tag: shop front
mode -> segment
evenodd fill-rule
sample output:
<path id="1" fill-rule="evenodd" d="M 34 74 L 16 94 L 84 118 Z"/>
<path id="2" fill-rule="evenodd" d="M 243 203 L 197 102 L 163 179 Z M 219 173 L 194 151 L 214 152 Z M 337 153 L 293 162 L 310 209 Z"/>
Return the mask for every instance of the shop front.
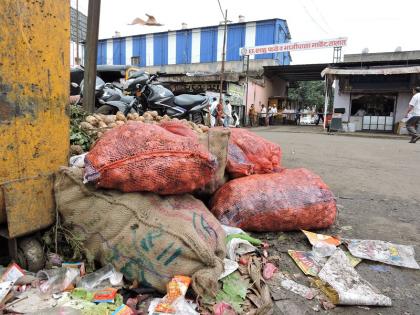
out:
<path id="1" fill-rule="evenodd" d="M 395 66 L 391 67 L 387 67 L 374 67 L 361 69 L 337 68 L 328 68 L 322 72 L 329 77 L 334 87 L 334 113 L 341 113 L 335 116 L 341 118 L 344 130 L 353 131 L 391 133 L 396 133 L 400 132 L 400 122 L 404 118 L 408 108 L 408 103 L 412 95 L 412 88 L 420 83 L 420 66 L 399 67 Z"/>

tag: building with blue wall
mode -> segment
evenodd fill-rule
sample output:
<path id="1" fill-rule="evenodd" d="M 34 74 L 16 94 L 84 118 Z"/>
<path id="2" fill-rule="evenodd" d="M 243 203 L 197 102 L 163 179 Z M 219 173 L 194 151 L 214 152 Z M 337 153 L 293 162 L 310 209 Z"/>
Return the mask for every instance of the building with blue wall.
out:
<path id="1" fill-rule="evenodd" d="M 180 30 L 106 39 L 98 40 L 97 64 L 124 65 L 134 65 L 144 67 L 158 67 L 174 65 L 189 65 L 220 62 L 222 58 L 224 27 L 223 25 L 183 29 Z M 228 24 L 226 46 L 226 62 L 242 61 L 239 51 L 241 47 L 250 47 L 261 45 L 284 43 L 290 41 L 290 35 L 286 21 L 281 19 L 271 19 L 248 22 L 242 22 Z M 271 65 L 288 65 L 291 60 L 289 52 L 269 54 L 250 56 L 250 60 L 269 60 Z"/>

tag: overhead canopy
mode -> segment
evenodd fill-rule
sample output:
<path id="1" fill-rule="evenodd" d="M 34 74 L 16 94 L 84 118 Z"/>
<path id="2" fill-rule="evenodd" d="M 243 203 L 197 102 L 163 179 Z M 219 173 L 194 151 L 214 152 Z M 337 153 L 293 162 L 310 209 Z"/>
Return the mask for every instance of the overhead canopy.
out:
<path id="1" fill-rule="evenodd" d="M 310 81 L 323 80 L 321 76 L 321 71 L 329 65 L 324 63 L 325 64 L 310 64 L 296 65 L 292 65 L 266 66 L 264 68 L 264 74 L 272 78 L 279 78 L 289 82 L 300 81 Z"/>
<path id="2" fill-rule="evenodd" d="M 322 78 L 326 75 L 386 75 L 405 74 L 420 73 L 420 66 L 410 66 L 408 67 L 383 67 L 379 68 L 359 69 L 352 69 L 334 68 L 326 67 L 321 73 Z"/>

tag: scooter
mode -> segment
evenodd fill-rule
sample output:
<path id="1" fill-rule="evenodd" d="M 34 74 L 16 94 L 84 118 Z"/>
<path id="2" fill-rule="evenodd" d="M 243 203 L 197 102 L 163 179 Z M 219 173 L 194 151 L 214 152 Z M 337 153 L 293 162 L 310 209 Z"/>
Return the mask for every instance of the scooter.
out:
<path id="1" fill-rule="evenodd" d="M 134 91 L 142 111 L 144 112 L 149 110 L 156 111 L 161 115 L 167 115 L 173 118 L 186 119 L 194 122 L 198 124 L 204 123 L 204 116 L 209 106 L 209 97 L 202 95 L 196 95 L 184 94 L 176 96 L 168 89 L 156 81 L 159 75 L 164 73 L 158 73 L 148 76 L 144 75 L 140 75 L 129 83 L 126 88 L 129 91 Z"/>

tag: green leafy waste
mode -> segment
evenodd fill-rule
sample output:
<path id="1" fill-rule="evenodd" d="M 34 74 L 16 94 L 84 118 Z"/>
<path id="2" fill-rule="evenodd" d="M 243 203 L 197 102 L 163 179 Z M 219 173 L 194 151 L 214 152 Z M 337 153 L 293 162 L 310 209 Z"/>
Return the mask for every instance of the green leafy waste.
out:
<path id="1" fill-rule="evenodd" d="M 220 280 L 222 283 L 222 288 L 216 296 L 216 302 L 225 302 L 231 305 L 237 312 L 241 312 L 243 304 L 246 298 L 247 292 L 250 286 L 249 281 L 241 278 L 239 272 L 235 272 Z"/>
<path id="2" fill-rule="evenodd" d="M 82 107 L 78 105 L 70 105 L 70 144 L 75 145 L 80 145 L 84 151 L 88 151 L 92 143 L 92 139 L 85 131 L 80 128 L 80 123 L 84 121 L 84 120 L 88 114 L 84 111 Z"/>

